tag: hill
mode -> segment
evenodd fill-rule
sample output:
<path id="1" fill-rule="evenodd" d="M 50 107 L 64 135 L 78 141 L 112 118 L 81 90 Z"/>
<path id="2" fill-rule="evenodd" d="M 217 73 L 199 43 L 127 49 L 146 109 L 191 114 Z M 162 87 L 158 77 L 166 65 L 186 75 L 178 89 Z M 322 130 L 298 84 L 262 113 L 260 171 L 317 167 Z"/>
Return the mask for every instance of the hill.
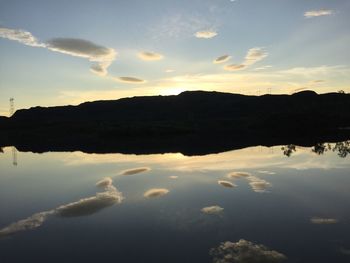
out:
<path id="1" fill-rule="evenodd" d="M 67 144 L 101 142 L 106 145 L 113 142 L 124 140 L 139 139 L 156 140 L 161 137 L 208 137 L 217 138 L 221 136 L 238 138 L 249 137 L 279 138 L 286 137 L 300 138 L 305 137 L 336 136 L 345 134 L 350 126 L 350 95 L 337 93 L 320 94 L 310 91 L 306 91 L 290 95 L 280 95 L 246 96 L 237 94 L 214 92 L 192 91 L 182 93 L 176 96 L 154 96 L 125 98 L 117 100 L 88 102 L 75 106 L 41 107 L 19 110 L 10 118 L 0 117 L 0 146 L 22 144 Z"/>

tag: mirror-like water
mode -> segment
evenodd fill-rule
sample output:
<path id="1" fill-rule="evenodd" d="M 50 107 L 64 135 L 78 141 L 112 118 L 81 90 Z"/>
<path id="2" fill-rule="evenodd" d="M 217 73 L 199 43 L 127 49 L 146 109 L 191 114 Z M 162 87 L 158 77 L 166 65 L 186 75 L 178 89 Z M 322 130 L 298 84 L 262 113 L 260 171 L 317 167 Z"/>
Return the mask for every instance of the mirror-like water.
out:
<path id="1" fill-rule="evenodd" d="M 216 154 L 188 157 L 180 154 L 132 155 L 115 154 L 55 153 L 36 154 L 20 152 L 16 155 L 11 146 L 0 151 L 0 262 L 101 262 L 105 260 L 119 262 L 224 262 L 350 262 L 350 163 L 345 150 L 339 145 L 332 144 L 306 148 L 295 146 L 255 147 Z"/>

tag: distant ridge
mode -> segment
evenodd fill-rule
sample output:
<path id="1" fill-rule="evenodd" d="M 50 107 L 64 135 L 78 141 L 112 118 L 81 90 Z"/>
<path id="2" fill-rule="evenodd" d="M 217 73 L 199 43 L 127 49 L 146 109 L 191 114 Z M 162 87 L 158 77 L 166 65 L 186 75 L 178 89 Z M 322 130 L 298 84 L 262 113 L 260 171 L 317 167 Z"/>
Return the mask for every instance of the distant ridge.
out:
<path id="1" fill-rule="evenodd" d="M 345 134 L 350 126 L 350 95 L 338 93 L 318 94 L 312 91 L 304 91 L 291 95 L 276 95 L 248 96 L 230 93 L 197 91 L 187 91 L 175 96 L 150 96 L 127 98 L 116 100 L 86 102 L 76 106 L 38 107 L 16 111 L 12 118 L 0 117 L 0 146 L 24 144 L 67 144 L 75 142 L 87 143 L 101 141 L 107 144 L 117 140 L 127 140 L 124 138 L 153 138 L 168 136 L 195 136 L 199 137 L 208 136 L 218 137 L 218 133 L 236 137 L 292 137 L 319 136 Z"/>

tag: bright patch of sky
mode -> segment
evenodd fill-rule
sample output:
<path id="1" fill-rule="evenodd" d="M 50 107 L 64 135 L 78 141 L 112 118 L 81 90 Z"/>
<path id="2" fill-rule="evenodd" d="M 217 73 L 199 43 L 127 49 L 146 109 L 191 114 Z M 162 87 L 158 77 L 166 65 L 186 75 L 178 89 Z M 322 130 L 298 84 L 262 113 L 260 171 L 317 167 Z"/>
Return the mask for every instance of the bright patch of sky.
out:
<path id="1" fill-rule="evenodd" d="M 350 2 L 346 0 L 316 0 L 312 1 L 296 0 L 212 0 L 174 1 L 162 0 L 144 1 L 140 0 L 120 1 L 105 0 L 97 1 L 52 1 L 36 0 L 30 1 L 0 0 L 0 115 L 8 115 L 9 98 L 14 96 L 17 109 L 39 105 L 43 106 L 75 104 L 88 100 L 109 99 L 142 95 L 164 95 L 177 94 L 186 90 L 212 90 L 247 94 L 280 93 L 288 94 L 298 90 L 311 89 L 319 93 L 343 91 L 350 92 L 350 31 L 349 22 Z"/>

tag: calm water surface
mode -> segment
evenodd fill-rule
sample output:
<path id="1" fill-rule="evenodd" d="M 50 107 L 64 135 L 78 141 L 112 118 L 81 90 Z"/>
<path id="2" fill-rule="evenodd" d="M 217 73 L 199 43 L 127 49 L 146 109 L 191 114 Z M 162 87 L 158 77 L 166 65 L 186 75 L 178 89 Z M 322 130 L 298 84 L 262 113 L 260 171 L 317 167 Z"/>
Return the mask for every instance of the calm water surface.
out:
<path id="1" fill-rule="evenodd" d="M 0 263 L 26 262 L 192 262 L 253 262 L 350 262 L 350 157 L 340 157 L 337 152 L 329 151 L 321 155 L 314 153 L 311 148 L 296 147 L 289 158 L 282 153 L 281 146 L 267 148 L 258 146 L 224 153 L 190 157 L 178 154 L 134 155 L 112 154 L 88 154 L 77 152 L 35 154 L 17 152 L 18 166 L 13 165 L 13 148 L 4 148 L 0 156 Z"/>

